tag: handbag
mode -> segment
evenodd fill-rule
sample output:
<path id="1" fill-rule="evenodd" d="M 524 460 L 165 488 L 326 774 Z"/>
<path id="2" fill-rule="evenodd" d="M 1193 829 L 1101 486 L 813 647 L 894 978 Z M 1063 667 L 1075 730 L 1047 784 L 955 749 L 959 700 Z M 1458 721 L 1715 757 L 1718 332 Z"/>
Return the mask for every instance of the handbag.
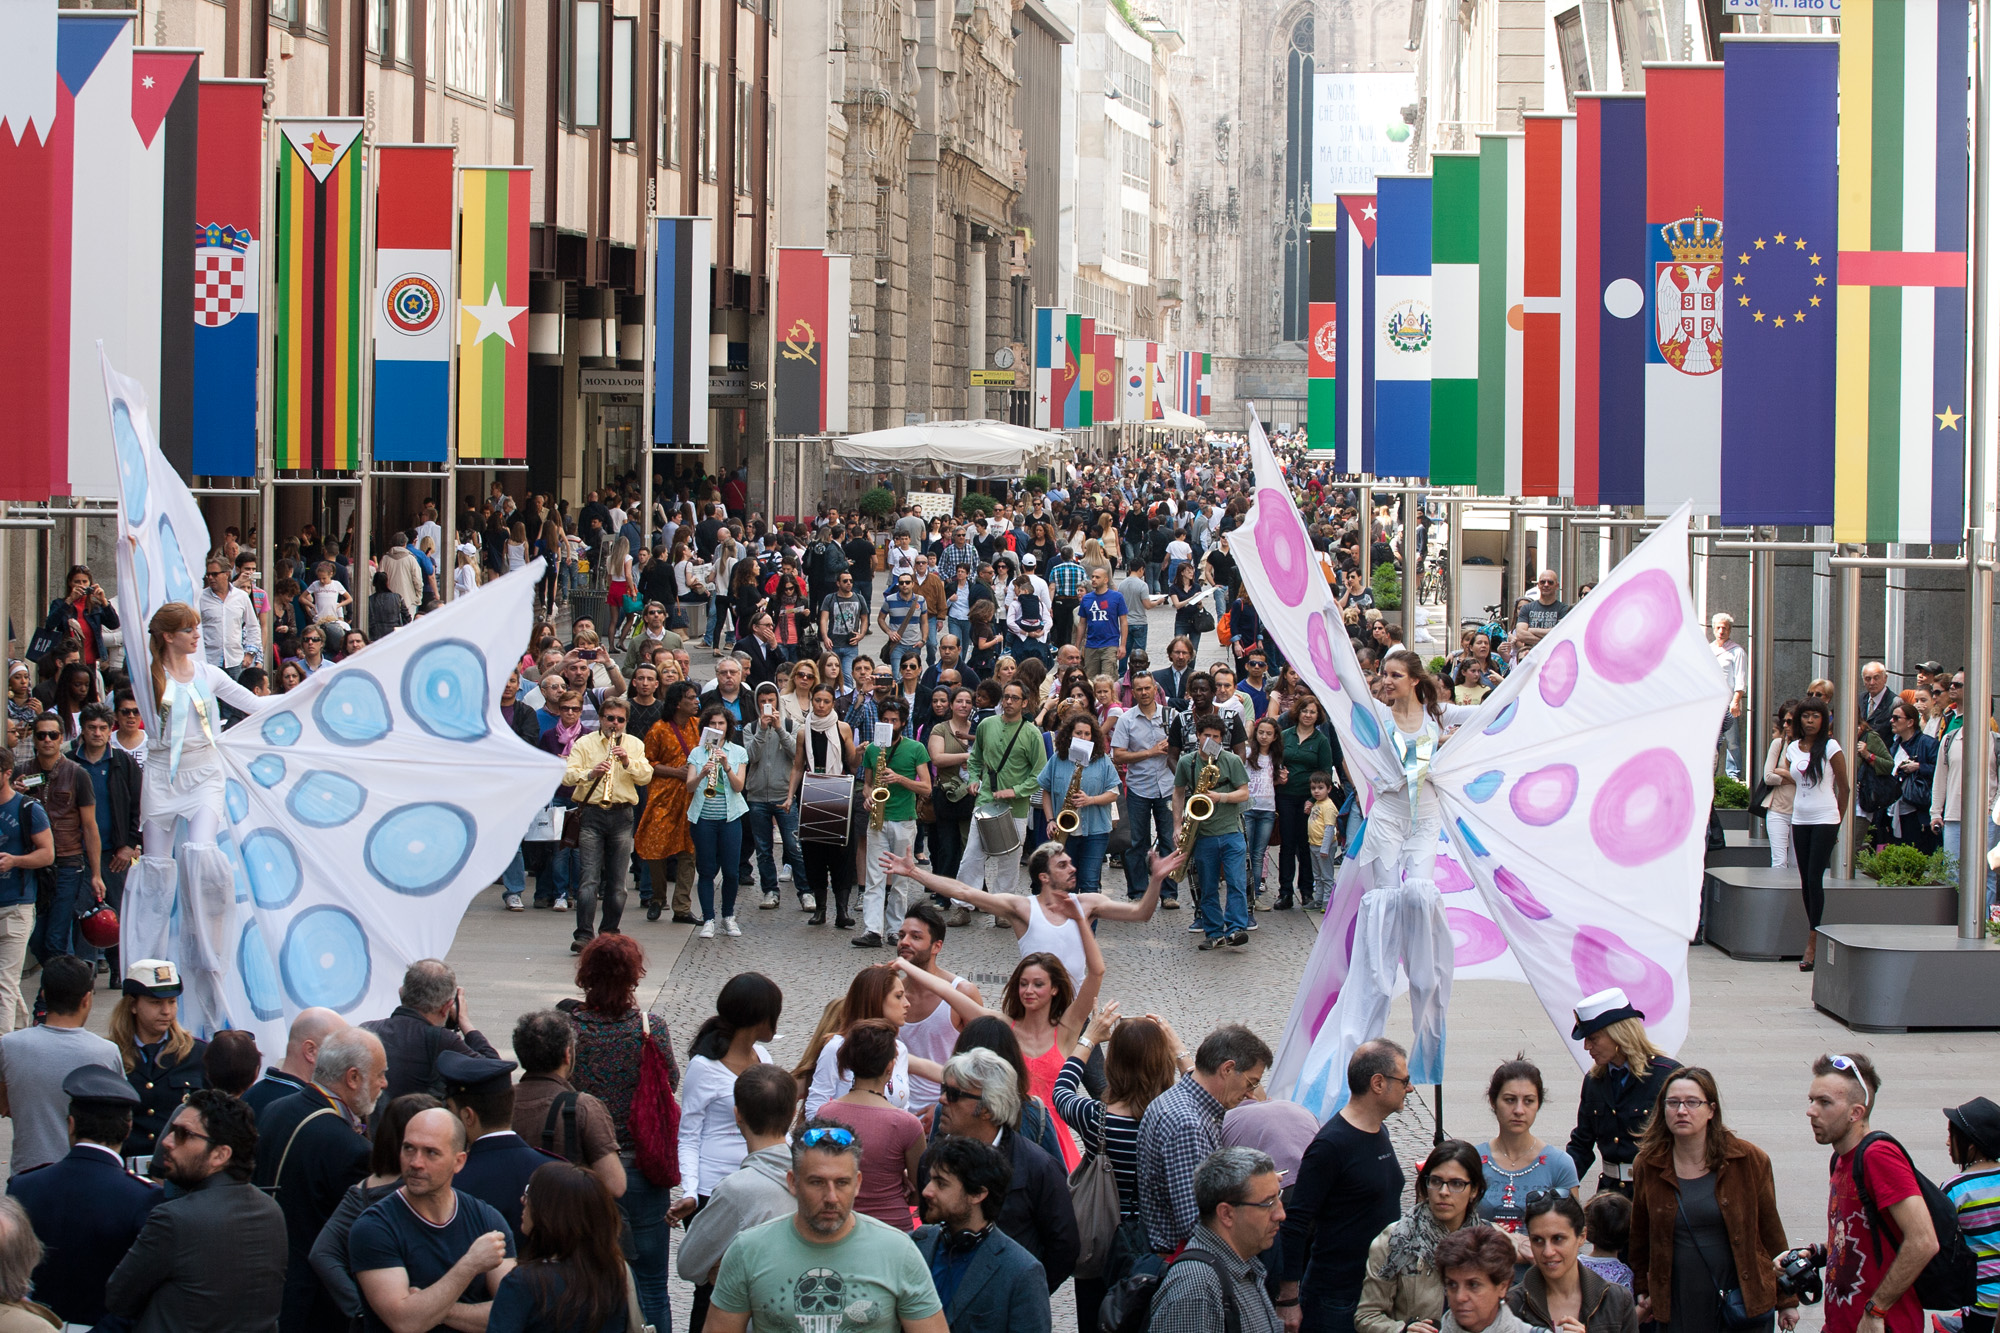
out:
<path id="1" fill-rule="evenodd" d="M 38 664 L 53 653 L 58 645 L 59 639 L 55 632 L 44 626 L 36 629 L 31 636 L 26 655 L 26 660 Z"/>
<path id="2" fill-rule="evenodd" d="M 1728 1333 L 1770 1333 L 1775 1327 L 1775 1309 L 1758 1316 L 1749 1316 L 1740 1284 L 1727 1289 L 1716 1287 L 1719 1300 L 1718 1317 L 1721 1328 Z M 1698 1241 L 1695 1247 L 1711 1283 L 1715 1283 L 1715 1273 Z M 1686 1213 L 1677 1189 L 1676 1194 L 1677 1217 L 1685 1219 Z M 1690 1220 L 1688 1224 L 1691 1237 L 1694 1229 Z"/>
<path id="3" fill-rule="evenodd" d="M 1113 1248 L 1115 1238 L 1122 1220 L 1116 1179 L 1108 1154 L 1099 1146 L 1070 1174 L 1069 1185 L 1077 1229 L 1078 1245 L 1074 1269 L 1075 1275 L 1085 1279 L 1100 1278 Z"/>
<path id="4" fill-rule="evenodd" d="M 625 1269 L 626 1283 L 626 1313 L 628 1333 L 656 1333 L 654 1326 L 645 1322 L 638 1299 L 635 1278 L 632 1270 L 628 1264 Z"/>
<path id="5" fill-rule="evenodd" d="M 1193 624 L 1197 634 L 1206 633 L 1217 629 L 1217 621 L 1212 612 L 1204 605 L 1195 610 Z"/>
<path id="6" fill-rule="evenodd" d="M 565 808 L 556 842 L 562 847 L 568 849 L 580 848 L 580 838 L 582 829 L 581 808 L 587 798 L 587 794 L 597 784 L 594 778 L 591 783 L 575 796 L 576 806 Z"/>
<path id="7" fill-rule="evenodd" d="M 667 1059 L 650 1030 L 650 1015 L 641 1009 L 642 1032 L 638 1081 L 628 1114 L 627 1128 L 634 1148 L 636 1164 L 647 1180 L 657 1187 L 668 1188 L 679 1184 L 678 1133 L 681 1112 L 671 1087 Z"/>

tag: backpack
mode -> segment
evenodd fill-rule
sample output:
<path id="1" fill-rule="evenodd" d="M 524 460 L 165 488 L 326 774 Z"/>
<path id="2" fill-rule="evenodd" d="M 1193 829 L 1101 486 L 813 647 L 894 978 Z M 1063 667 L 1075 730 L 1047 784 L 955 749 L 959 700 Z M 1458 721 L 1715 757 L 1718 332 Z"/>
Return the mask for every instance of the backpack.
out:
<path id="1" fill-rule="evenodd" d="M 1140 1273 L 1116 1283 L 1105 1295 L 1099 1309 L 1097 1325 L 1098 1333 L 1147 1333 L 1151 1319 L 1153 1301 L 1168 1272 L 1179 1263 L 1196 1262 L 1211 1268 L 1221 1282 L 1224 1308 L 1224 1333 L 1241 1333 L 1240 1315 L 1227 1273 L 1216 1259 L 1205 1253 L 1184 1251 L 1158 1273 Z"/>
<path id="2" fill-rule="evenodd" d="M 1955 1310 L 1973 1303 L 1977 1282 L 1977 1260 L 1961 1229 L 1957 1209 L 1934 1182 L 1918 1170 L 1906 1148 L 1886 1132 L 1872 1131 L 1858 1144 L 1853 1157 L 1853 1178 L 1858 1196 L 1868 1218 L 1878 1263 L 1885 1220 L 1877 1209 L 1865 1179 L 1864 1156 L 1867 1146 L 1877 1141 L 1888 1141 L 1905 1159 L 1914 1175 L 1940 1247 L 1918 1275 L 1912 1287 L 1924 1309 Z"/>

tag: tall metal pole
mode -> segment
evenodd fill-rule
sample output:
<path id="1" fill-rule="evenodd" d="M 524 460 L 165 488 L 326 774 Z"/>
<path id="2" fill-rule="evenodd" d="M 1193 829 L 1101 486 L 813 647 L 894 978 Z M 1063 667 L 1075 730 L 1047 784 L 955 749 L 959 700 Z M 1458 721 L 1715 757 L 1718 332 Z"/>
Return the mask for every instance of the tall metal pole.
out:
<path id="1" fill-rule="evenodd" d="M 459 453 L 456 439 L 459 366 L 459 321 L 454 320 L 447 342 L 448 409 L 446 416 L 441 544 L 434 561 L 441 600 L 448 602 L 456 597 L 457 523 Z M 452 241 L 448 272 L 452 286 L 452 300 L 445 306 L 449 310 L 457 308 L 459 263 L 459 228 L 451 228 Z M 457 163 L 454 149 L 452 177 L 453 217 L 459 216 L 463 197 L 463 172 Z"/>
<path id="2" fill-rule="evenodd" d="M 1861 599 L 1861 570 L 1845 565 L 1835 570 L 1838 634 L 1834 667 L 1835 696 L 1833 701 L 1834 737 L 1848 754 L 1850 791 L 1857 791 L 1859 756 L 1853 742 L 1860 710 L 1859 654 Z M 1855 800 L 1851 793 L 1847 818 L 1843 819 L 1833 867 L 1839 877 L 1852 878 L 1856 848 L 1854 812 Z"/>
<path id="3" fill-rule="evenodd" d="M 1446 607 L 1445 640 L 1444 652 L 1447 656 L 1457 651 L 1463 611 L 1461 581 L 1463 505 L 1450 502 L 1447 507 L 1447 545 L 1444 581 Z"/>
<path id="4" fill-rule="evenodd" d="M 1993 576 L 1984 565 L 1988 557 L 1988 493 L 1992 483 L 1988 452 L 1991 446 L 1989 375 L 1991 298 L 1988 193 L 1992 187 L 1990 148 L 1993 50 L 1989 40 L 1993 0 L 1977 0 L 1975 108 L 1973 145 L 1971 391 L 1966 424 L 1970 431 L 1967 540 L 1968 576 L 1966 687 L 1962 694 L 1962 828 L 1980 831 L 1961 842 L 1959 938 L 1973 941 L 1982 938 L 1985 912 L 1984 832 L 1990 798 L 1984 755 L 1987 749 L 1992 685 Z M 1970 738 L 1981 738 L 1977 752 Z"/>
<path id="5" fill-rule="evenodd" d="M 654 413 L 654 373 L 656 326 L 657 216 L 649 210 L 644 241 L 645 323 L 642 342 L 641 479 L 642 501 L 641 533 L 643 546 L 650 554 L 654 503 L 653 483 L 655 462 L 653 429 Z"/>
<path id="6" fill-rule="evenodd" d="M 1412 489 L 1403 494 L 1402 559 L 1402 573 L 1401 586 L 1405 645 L 1417 652 L 1421 612 L 1419 602 L 1422 574 L 1418 543 L 1419 517 L 1423 496 Z"/>
<path id="7" fill-rule="evenodd" d="M 1359 567 L 1364 587 L 1372 587 L 1373 503 L 1372 478 L 1364 477 L 1359 490 L 1360 542 Z"/>
<path id="8" fill-rule="evenodd" d="M 1744 742 L 1746 771 L 1752 763 L 1761 767 L 1771 731 L 1775 704 L 1773 693 L 1775 552 L 1759 551 L 1751 556 L 1749 660 L 1752 690 L 1752 707 Z"/>
<path id="9" fill-rule="evenodd" d="M 373 370 L 374 356 L 363 356 L 359 370 L 361 384 L 357 479 L 359 483 L 352 571 L 356 605 L 365 605 L 367 590 L 372 587 L 370 564 L 373 550 Z M 356 150 L 366 149 L 369 155 L 365 162 L 369 179 L 361 236 L 362 266 L 361 286 L 372 301 L 376 289 L 375 248 L 379 156 L 373 150 L 373 144 L 357 143 Z"/>

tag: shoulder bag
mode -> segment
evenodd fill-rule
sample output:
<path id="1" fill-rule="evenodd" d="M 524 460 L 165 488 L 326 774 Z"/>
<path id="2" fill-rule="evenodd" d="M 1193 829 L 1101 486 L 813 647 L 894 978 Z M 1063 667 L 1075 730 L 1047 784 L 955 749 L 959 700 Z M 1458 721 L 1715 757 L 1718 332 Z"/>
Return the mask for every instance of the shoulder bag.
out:
<path id="1" fill-rule="evenodd" d="M 1099 1141 L 1068 1178 L 1077 1228 L 1078 1244 L 1074 1273 L 1081 1278 L 1090 1279 L 1103 1276 L 1122 1218 L 1115 1173 L 1104 1145 L 1100 1128 Z"/>
<path id="2" fill-rule="evenodd" d="M 672 1089 L 667 1058 L 650 1032 L 650 1016 L 643 1008 L 640 1012 L 642 1028 L 639 1077 L 628 1115 L 627 1126 L 641 1173 L 655 1186 L 666 1188 L 681 1183 L 677 1146 L 680 1111 Z"/>
<path id="3" fill-rule="evenodd" d="M 593 779 L 591 783 L 576 794 L 573 807 L 555 807 L 562 810 L 561 827 L 556 840 L 560 847 L 567 849 L 579 849 L 582 826 L 581 814 L 589 793 L 595 787 L 597 779 Z"/>
<path id="4" fill-rule="evenodd" d="M 1697 1240 L 1695 1247 L 1711 1285 L 1715 1285 L 1718 1297 L 1718 1322 L 1724 1333 L 1767 1333 L 1775 1327 L 1775 1310 L 1756 1316 L 1748 1315 L 1743 1292 L 1740 1285 L 1725 1289 L 1716 1284 L 1715 1272 L 1707 1257 L 1706 1251 Z M 1677 1217 L 1687 1222 L 1691 1240 L 1694 1235 L 1693 1223 L 1687 1217 L 1677 1188 L 1676 1203 Z M 1682 1312 L 1682 1320 L 1686 1320 L 1688 1312 Z"/>

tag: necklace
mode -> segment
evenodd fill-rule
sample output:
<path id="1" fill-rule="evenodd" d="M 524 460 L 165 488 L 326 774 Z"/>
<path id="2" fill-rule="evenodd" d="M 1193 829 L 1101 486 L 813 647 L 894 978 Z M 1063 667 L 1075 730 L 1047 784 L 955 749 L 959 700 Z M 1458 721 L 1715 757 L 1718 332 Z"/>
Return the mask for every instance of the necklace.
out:
<path id="1" fill-rule="evenodd" d="M 1535 1155 L 1528 1165 L 1517 1170 L 1510 1170 L 1502 1166 L 1495 1160 L 1494 1151 L 1490 1144 L 1488 1152 L 1482 1156 L 1482 1163 L 1503 1178 L 1505 1182 L 1495 1211 L 1502 1217 L 1518 1217 L 1525 1207 L 1525 1197 L 1518 1204 L 1516 1183 L 1520 1177 L 1527 1175 L 1543 1164 L 1546 1159 L 1546 1147 L 1537 1150 Z"/>

